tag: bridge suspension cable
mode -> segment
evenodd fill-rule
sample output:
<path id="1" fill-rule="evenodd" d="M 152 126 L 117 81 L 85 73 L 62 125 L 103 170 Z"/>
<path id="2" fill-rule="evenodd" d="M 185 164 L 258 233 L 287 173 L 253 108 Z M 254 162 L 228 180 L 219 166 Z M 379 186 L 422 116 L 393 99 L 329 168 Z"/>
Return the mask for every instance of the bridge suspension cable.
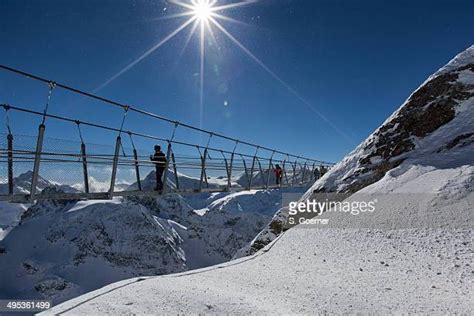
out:
<path id="1" fill-rule="evenodd" d="M 179 126 L 217 137 L 234 142 L 238 142 L 241 144 L 256 148 L 270 152 L 274 152 L 283 155 L 287 155 L 294 158 L 305 160 L 313 161 L 321 164 L 332 165 L 333 163 L 303 157 L 267 147 L 248 142 L 200 128 L 181 122 L 167 118 L 151 112 L 129 105 L 123 104 L 119 102 L 84 91 L 73 87 L 20 70 L 4 65 L 0 64 L 0 68 L 7 71 L 48 84 L 49 89 L 48 100 L 44 112 L 44 118 L 47 118 L 47 112 L 53 88 L 58 87 L 74 93 L 94 99 L 110 105 L 122 108 L 125 112 L 125 114 L 130 111 L 134 112 Z M 124 115 L 121 127 L 118 131 L 120 135 L 125 119 Z"/>

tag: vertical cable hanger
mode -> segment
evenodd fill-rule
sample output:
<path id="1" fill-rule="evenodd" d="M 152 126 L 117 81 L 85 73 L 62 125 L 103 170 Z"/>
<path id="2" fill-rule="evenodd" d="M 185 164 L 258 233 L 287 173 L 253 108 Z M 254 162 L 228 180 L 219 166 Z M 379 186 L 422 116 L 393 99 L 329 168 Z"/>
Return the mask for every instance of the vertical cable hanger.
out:
<path id="1" fill-rule="evenodd" d="M 6 105 L 2 106 L 4 107 L 6 116 L 6 126 L 9 134 L 12 134 L 12 131 L 10 125 L 10 121 L 9 114 L 10 106 Z"/>
<path id="2" fill-rule="evenodd" d="M 81 122 L 78 120 L 75 121 L 77 127 L 79 136 L 82 144 L 84 144 L 84 141 L 80 126 Z"/>
<path id="3" fill-rule="evenodd" d="M 118 135 L 120 138 L 122 131 L 123 133 L 123 129 L 125 122 L 126 118 L 130 108 L 131 107 L 127 105 L 127 106 L 124 107 L 124 111 L 121 124 L 119 132 L 119 135 Z"/>
<path id="4" fill-rule="evenodd" d="M 56 87 L 56 83 L 54 81 L 50 81 L 48 84 L 49 89 L 48 92 L 47 101 L 43 112 L 42 125 L 45 123 L 46 117 L 49 107 L 52 96 L 52 93 L 55 87 Z"/>

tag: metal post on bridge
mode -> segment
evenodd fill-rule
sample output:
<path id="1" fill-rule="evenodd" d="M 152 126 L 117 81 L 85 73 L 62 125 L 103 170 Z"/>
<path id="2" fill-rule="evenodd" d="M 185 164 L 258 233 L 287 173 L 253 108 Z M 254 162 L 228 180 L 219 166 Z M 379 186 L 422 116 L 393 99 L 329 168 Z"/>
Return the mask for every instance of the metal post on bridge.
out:
<path id="1" fill-rule="evenodd" d="M 292 164 L 293 175 L 292 178 L 292 185 L 290 186 L 294 186 L 295 185 L 296 177 L 296 176 L 297 160 L 297 158 L 294 163 L 295 164 Z"/>
<path id="2" fill-rule="evenodd" d="M 302 176 L 301 183 L 303 186 L 305 178 L 306 174 L 307 162 L 306 160 L 303 167 Z"/>
<path id="3" fill-rule="evenodd" d="M 85 143 L 82 142 L 81 145 L 81 153 L 83 168 L 84 183 L 84 187 L 85 193 L 89 193 L 89 189 L 88 172 L 87 162 L 86 147 Z"/>
<path id="4" fill-rule="evenodd" d="M 171 156 L 173 168 L 173 170 L 175 178 L 175 185 L 177 190 L 179 191 L 180 189 L 178 173 L 177 168 L 175 156 L 173 151 L 171 151 Z"/>
<path id="5" fill-rule="evenodd" d="M 140 175 L 139 162 L 138 157 L 138 153 L 136 149 L 135 145 L 133 141 L 132 134 L 129 130 L 127 133 L 129 136 L 132 146 L 133 149 L 134 163 L 136 178 L 136 180 L 139 192 L 140 191 L 142 191 L 141 179 Z"/>
<path id="6" fill-rule="evenodd" d="M 82 134 L 80 127 L 80 121 L 76 121 L 77 129 L 78 127 L 79 136 L 81 141 L 80 152 L 82 161 L 83 169 L 83 175 L 84 189 L 85 193 L 89 193 L 88 169 L 87 164 L 86 146 L 83 139 Z"/>
<path id="7" fill-rule="evenodd" d="M 231 157 L 229 167 L 227 174 L 228 178 L 227 182 L 226 191 L 230 191 L 232 183 L 231 182 L 232 173 L 234 157 L 237 146 L 239 142 L 238 140 L 237 140 L 235 145 L 231 154 Z M 227 170 L 227 166 L 226 165 L 226 168 Z M 227 165 L 227 161 L 226 164 Z"/>
<path id="8" fill-rule="evenodd" d="M 14 193 L 13 174 L 13 136 L 10 131 L 7 136 L 8 150 L 8 194 L 11 195 Z"/>
<path id="9" fill-rule="evenodd" d="M 287 161 L 288 159 L 289 161 L 289 157 L 287 154 L 287 159 L 284 159 L 282 163 L 283 174 L 285 178 L 287 186 L 288 185 L 289 185 L 288 175 L 287 174 L 286 170 L 285 165 Z"/>
<path id="10" fill-rule="evenodd" d="M 315 174 L 316 162 L 314 162 L 311 169 L 311 182 L 315 182 L 317 180 L 315 176 Z"/>
<path id="11" fill-rule="evenodd" d="M 121 136 L 123 129 L 126 117 L 130 107 L 127 106 L 124 108 L 124 112 L 120 128 L 119 133 L 116 139 L 115 150 L 113 160 L 113 162 L 111 180 L 109 192 L 109 199 L 113 198 L 116 179 L 120 150 L 122 145 L 121 142 Z"/>
<path id="12" fill-rule="evenodd" d="M 168 192 L 168 188 L 167 184 L 169 171 L 169 164 L 171 157 L 172 152 L 172 148 L 171 141 L 168 141 L 167 151 L 164 172 L 162 181 L 163 185 L 162 190 L 162 194 L 166 194 Z"/>
<path id="13" fill-rule="evenodd" d="M 261 165 L 261 163 L 258 157 L 256 157 L 256 161 L 257 161 L 259 167 L 260 175 L 262 183 L 262 187 L 265 186 L 265 182 L 266 182 L 264 173 L 263 169 Z"/>
<path id="14" fill-rule="evenodd" d="M 244 156 L 240 154 L 241 157 L 243 162 L 244 170 L 244 171 L 245 174 L 248 182 L 249 178 L 249 177 L 247 165 L 244 157 L 242 157 Z"/>
<path id="15" fill-rule="evenodd" d="M 7 164 L 8 180 L 8 194 L 11 195 L 14 193 L 13 172 L 13 135 L 10 126 L 9 113 L 9 109 L 10 109 L 8 105 L 3 105 L 3 106 L 5 110 L 6 120 L 6 124 L 8 132 L 7 139 L 7 160 L 8 166 Z"/>
<path id="16" fill-rule="evenodd" d="M 275 151 L 273 151 L 269 161 L 268 172 L 266 184 L 266 189 L 270 188 L 269 187 L 271 172 L 271 171 L 273 167 L 273 157 L 275 153 Z"/>
<path id="17" fill-rule="evenodd" d="M 34 163 L 33 172 L 30 191 L 30 196 L 29 200 L 31 203 L 35 200 L 34 199 L 36 193 L 36 189 L 39 172 L 40 166 L 41 157 L 44 135 L 45 130 L 45 126 L 42 122 L 39 126 L 36 148 Z"/>
<path id="18" fill-rule="evenodd" d="M 201 155 L 201 171 L 199 187 L 199 192 L 203 191 L 202 190 L 203 182 L 205 181 L 208 188 L 208 184 L 206 170 L 206 161 L 208 154 L 208 148 L 211 140 L 213 136 L 213 133 L 211 133 L 210 132 L 209 137 L 206 147 L 205 147 L 203 155 Z M 197 147 L 199 152 L 200 152 L 200 149 L 198 145 Z"/>
<path id="19" fill-rule="evenodd" d="M 116 139 L 115 150 L 113 158 L 113 162 L 111 180 L 109 192 L 109 198 L 112 199 L 113 197 L 115 184 L 117 171 L 119 155 L 120 151 L 121 143 L 121 137 L 119 134 Z"/>
<path id="20" fill-rule="evenodd" d="M 175 180 L 175 185 L 177 190 L 179 190 L 179 180 L 177 172 L 175 156 L 172 147 L 172 142 L 175 136 L 177 127 L 179 126 L 179 122 L 174 122 L 174 126 L 170 139 L 166 142 L 168 143 L 167 150 L 165 167 L 162 182 L 163 183 L 162 194 L 166 194 L 168 192 L 168 188 L 167 184 L 168 180 L 169 170 L 170 158 L 172 161 L 173 169 Z"/>
<path id="21" fill-rule="evenodd" d="M 45 123 L 47 113 L 51 99 L 52 93 L 56 85 L 52 80 L 48 84 L 49 89 L 46 104 L 43 112 L 43 116 L 41 124 L 39 126 L 36 148 L 34 163 L 32 179 L 31 184 L 29 200 L 31 204 L 34 201 L 35 197 L 37 184 L 39 173 L 43 144 L 45 129 L 46 128 Z"/>
<path id="22" fill-rule="evenodd" d="M 248 190 L 250 190 L 252 186 L 253 175 L 255 166 L 256 158 L 257 158 L 257 154 L 258 152 L 260 147 L 258 146 L 257 145 L 255 153 L 253 157 L 251 170 L 250 173 L 250 177 L 248 179 Z"/>

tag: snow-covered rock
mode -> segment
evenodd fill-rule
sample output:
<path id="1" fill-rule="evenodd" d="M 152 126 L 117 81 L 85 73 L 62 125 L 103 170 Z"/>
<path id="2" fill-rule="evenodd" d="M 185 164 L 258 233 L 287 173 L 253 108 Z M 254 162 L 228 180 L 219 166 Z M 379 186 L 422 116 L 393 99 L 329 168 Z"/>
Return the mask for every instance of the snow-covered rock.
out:
<path id="1" fill-rule="evenodd" d="M 1 298 L 50 298 L 57 303 L 119 280 L 140 275 L 160 275 L 217 264 L 230 260 L 238 250 L 250 242 L 279 208 L 282 194 L 275 189 L 269 192 L 253 191 L 246 193 L 204 193 L 183 197 L 176 194 L 169 194 L 158 198 L 132 197 L 101 201 L 43 200 L 15 214 L 18 225 L 9 227 L 10 232 L 0 245 L 0 269 L 12 273 L 2 273 L 0 281 Z M 60 193 L 56 187 L 45 187 L 44 193 Z M 206 212 L 195 211 L 197 205 Z"/>
<path id="2" fill-rule="evenodd" d="M 162 274 L 187 270 L 186 259 L 180 246 L 181 240 L 170 227 L 163 225 L 163 221 L 142 205 L 118 199 L 111 201 L 57 201 L 47 200 L 39 202 L 28 209 L 23 215 L 19 226 L 12 230 L 2 243 L 5 252 L 0 257 L 2 272 L 0 287 L 1 298 L 50 298 L 57 302 L 91 290 L 117 280 L 133 276 Z"/>
<path id="3" fill-rule="evenodd" d="M 382 179 L 393 169 L 398 175 L 415 166 L 430 166 L 434 168 L 455 168 L 473 163 L 474 129 L 474 44 L 453 59 L 445 66 L 431 76 L 372 134 L 314 184 L 312 188 L 303 196 L 302 201 L 315 194 L 333 192 L 351 194 Z M 282 209 L 246 250 L 244 254 L 251 254 L 267 245 L 286 229 L 287 209 Z"/>

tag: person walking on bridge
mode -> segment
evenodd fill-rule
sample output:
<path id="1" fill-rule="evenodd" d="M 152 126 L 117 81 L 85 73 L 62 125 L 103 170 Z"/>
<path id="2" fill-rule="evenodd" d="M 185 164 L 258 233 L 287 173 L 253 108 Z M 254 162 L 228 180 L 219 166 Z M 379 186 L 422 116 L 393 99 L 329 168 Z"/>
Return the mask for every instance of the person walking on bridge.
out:
<path id="1" fill-rule="evenodd" d="M 162 175 L 163 175 L 166 165 L 167 160 L 165 155 L 161 150 L 161 146 L 157 145 L 156 144 L 154 148 L 155 152 L 154 155 L 150 156 L 150 160 L 155 164 L 155 168 L 156 184 L 155 190 L 160 191 L 163 189 Z"/>
<path id="2" fill-rule="evenodd" d="M 276 179 L 276 185 L 280 187 L 281 187 L 283 175 L 283 171 L 279 164 L 276 164 L 274 171 Z"/>

